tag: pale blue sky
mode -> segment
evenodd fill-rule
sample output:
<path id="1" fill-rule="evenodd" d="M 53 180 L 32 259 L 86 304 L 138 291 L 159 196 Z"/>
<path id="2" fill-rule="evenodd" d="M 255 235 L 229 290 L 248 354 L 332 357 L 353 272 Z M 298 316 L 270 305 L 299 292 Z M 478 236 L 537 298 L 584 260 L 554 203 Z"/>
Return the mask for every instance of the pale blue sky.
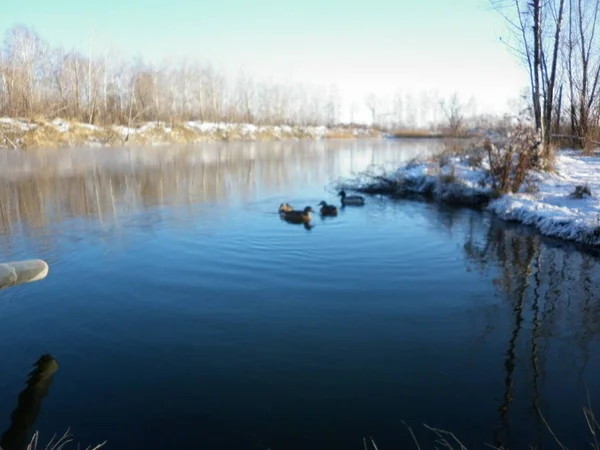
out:
<path id="1" fill-rule="evenodd" d="M 487 0 L 371 0 L 352 3 L 338 0 L 323 1 L 227 0 L 220 1 L 176 0 L 104 0 L 100 2 L 29 0 L 20 2 L 5 1 L 0 16 L 0 29 L 3 33 L 17 22 L 33 26 L 40 35 L 52 44 L 87 47 L 92 26 L 94 30 L 94 50 L 104 51 L 107 45 L 125 55 L 140 54 L 157 62 L 166 57 L 186 55 L 212 62 L 215 66 L 232 75 L 243 65 L 248 73 L 296 81 L 337 82 L 347 105 L 353 100 L 361 103 L 370 90 L 382 95 L 391 94 L 398 88 L 418 94 L 421 89 L 437 89 L 442 95 L 457 91 L 465 98 L 472 94 L 483 108 L 505 109 L 508 100 L 516 98 L 527 81 L 525 71 L 497 38 L 505 33 L 505 24 L 496 12 L 492 11 Z"/>

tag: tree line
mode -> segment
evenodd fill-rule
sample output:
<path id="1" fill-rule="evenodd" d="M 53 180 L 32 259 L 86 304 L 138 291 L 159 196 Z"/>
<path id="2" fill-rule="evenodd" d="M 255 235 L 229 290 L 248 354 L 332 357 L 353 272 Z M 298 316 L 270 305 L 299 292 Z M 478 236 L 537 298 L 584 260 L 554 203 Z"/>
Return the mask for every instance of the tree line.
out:
<path id="1" fill-rule="evenodd" d="M 6 31 L 0 55 L 0 116 L 33 118 L 37 116 L 50 117 L 62 117 L 86 123 L 109 124 L 126 124 L 137 121 L 158 120 L 186 120 L 244 122 L 260 124 L 321 125 L 333 123 L 339 120 L 340 100 L 339 91 L 334 84 L 327 86 L 260 82 L 241 72 L 233 85 L 208 63 L 184 60 L 174 66 L 165 64 L 158 66 L 139 58 L 130 61 L 118 59 L 108 52 L 94 54 L 90 48 L 89 52 L 53 47 L 28 26 L 17 25 Z"/>
<path id="2" fill-rule="evenodd" d="M 600 139 L 600 95 L 600 39 L 598 35 L 600 0 L 491 0 L 496 9 L 505 17 L 511 31 L 511 39 L 504 41 L 524 63 L 528 71 L 531 116 L 541 139 L 541 150 L 547 152 L 551 149 L 552 138 L 569 136 L 574 144 L 584 148 L 597 144 Z"/>
<path id="3" fill-rule="evenodd" d="M 316 85 L 257 80 L 241 70 L 235 80 L 229 80 L 208 63 L 184 59 L 175 64 L 154 64 L 139 58 L 124 60 L 109 52 L 86 51 L 53 47 L 30 27 L 16 24 L 5 33 L 0 53 L 0 117 L 51 118 L 60 117 L 85 123 L 104 125 L 113 124 L 125 125 L 153 120 L 164 121 L 180 121 L 191 120 L 268 125 L 332 126 L 340 123 L 342 103 L 340 91 L 336 84 Z M 445 100 L 435 90 L 417 93 L 398 91 L 388 96 L 367 95 L 362 102 L 349 105 L 349 123 L 357 123 L 361 109 L 365 111 L 372 124 L 380 128 L 438 128 L 441 124 L 456 129 L 458 120 L 474 111 L 474 101 L 464 102 L 455 95 Z"/>

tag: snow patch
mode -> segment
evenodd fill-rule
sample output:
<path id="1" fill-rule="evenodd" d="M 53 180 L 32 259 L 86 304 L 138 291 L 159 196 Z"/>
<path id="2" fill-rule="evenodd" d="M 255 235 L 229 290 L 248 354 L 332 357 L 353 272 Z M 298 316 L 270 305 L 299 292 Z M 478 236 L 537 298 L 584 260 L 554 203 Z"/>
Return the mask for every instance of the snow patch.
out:
<path id="1" fill-rule="evenodd" d="M 442 167 L 436 162 L 413 162 L 391 173 L 382 176 L 367 174 L 366 178 L 354 180 L 353 184 L 360 186 L 362 190 L 375 192 L 379 189 L 388 193 L 401 195 L 412 194 L 429 195 L 441 200 L 466 204 L 487 204 L 486 208 L 503 220 L 514 221 L 533 226 L 546 236 L 569 240 L 589 245 L 600 246 L 600 157 L 585 157 L 571 150 L 563 150 L 557 154 L 556 173 L 545 173 L 537 172 L 530 174 L 537 187 L 536 193 L 528 193 L 523 185 L 518 193 L 508 194 L 495 198 L 489 175 L 489 165 L 484 161 L 479 167 L 472 167 L 467 157 L 454 157 L 446 158 Z M 591 191 L 591 195 L 573 195 L 578 186 L 586 186 Z M 352 185 L 343 185 L 352 190 Z"/>
<path id="2" fill-rule="evenodd" d="M 330 129 L 324 126 L 292 126 L 284 124 L 280 125 L 255 125 L 247 123 L 234 123 L 190 121 L 184 123 L 184 127 L 193 132 L 196 136 L 183 135 L 175 130 L 164 121 L 150 121 L 135 127 L 130 127 L 119 125 L 114 126 L 100 127 L 85 123 L 70 123 L 63 119 L 58 118 L 44 124 L 55 129 L 64 136 L 58 138 L 57 146 L 68 146 L 72 144 L 68 131 L 74 129 L 85 129 L 89 131 L 85 145 L 96 145 L 99 141 L 104 145 L 122 145 L 112 133 L 110 137 L 102 136 L 94 136 L 95 132 L 99 134 L 107 130 L 111 130 L 122 140 L 134 136 L 143 138 L 150 145 L 156 144 L 163 145 L 182 139 L 188 142 L 194 142 L 234 140 L 254 141 L 258 139 L 292 140 L 305 139 L 324 139 L 329 131 L 335 131 L 339 128 Z M 37 129 L 38 125 L 22 119 L 0 118 L 0 126 L 18 135 L 12 140 L 22 142 L 24 136 L 19 136 L 30 130 Z M 357 129 L 353 136 L 380 137 L 378 132 L 368 129 Z M 0 147 L 9 146 L 6 142 L 0 141 Z M 343 126 L 341 130 L 348 131 Z"/>
<path id="3" fill-rule="evenodd" d="M 112 130 L 119 134 L 122 138 L 124 138 L 129 135 L 131 135 L 137 133 L 137 129 L 123 126 L 114 126 Z"/>
<path id="4" fill-rule="evenodd" d="M 92 124 L 83 123 L 79 123 L 76 125 L 80 128 L 84 128 L 93 131 L 100 131 L 101 129 L 101 128 Z"/>
<path id="5" fill-rule="evenodd" d="M 0 118 L 0 123 L 8 127 L 13 128 L 19 129 L 21 131 L 27 131 L 36 129 L 39 125 L 22 120 L 10 118 Z"/>
<path id="6" fill-rule="evenodd" d="M 507 194 L 491 202 L 487 207 L 504 220 L 512 220 L 536 227 L 544 235 L 592 245 L 600 245 L 600 158 L 578 156 L 574 151 L 561 151 L 557 157 L 556 174 L 537 174 L 539 191 L 533 194 L 522 193 Z M 573 198 L 576 187 L 585 185 L 590 188 L 592 195 L 581 198 Z"/>
<path id="7" fill-rule="evenodd" d="M 397 170 L 390 175 L 384 175 L 377 179 L 384 180 L 393 194 L 402 195 L 413 194 L 429 196 L 448 202 L 475 205 L 486 203 L 493 196 L 493 191 L 489 185 L 488 167 L 484 164 L 480 167 L 472 167 L 466 158 L 458 157 L 446 158 L 442 167 L 436 162 L 413 162 Z"/>
<path id="8" fill-rule="evenodd" d="M 71 126 L 68 122 L 62 119 L 58 118 L 54 119 L 51 123 L 57 130 L 58 131 L 62 133 L 66 132 L 70 130 Z"/>

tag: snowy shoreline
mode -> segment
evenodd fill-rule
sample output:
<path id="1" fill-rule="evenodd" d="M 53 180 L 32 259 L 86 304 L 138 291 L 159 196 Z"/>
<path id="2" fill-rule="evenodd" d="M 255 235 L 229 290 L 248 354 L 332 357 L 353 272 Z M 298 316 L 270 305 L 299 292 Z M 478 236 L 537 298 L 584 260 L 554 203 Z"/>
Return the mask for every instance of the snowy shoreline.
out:
<path id="1" fill-rule="evenodd" d="M 492 188 L 487 161 L 473 163 L 472 156 L 462 156 L 446 157 L 442 168 L 437 161 L 412 162 L 391 173 L 368 173 L 356 179 L 339 183 L 339 187 L 367 193 L 378 193 L 395 197 L 423 196 L 447 203 L 485 208 L 503 220 L 516 222 L 535 227 L 542 235 L 593 246 L 600 246 L 600 155 L 584 156 L 574 150 L 562 150 L 557 153 L 554 173 L 537 172 L 531 173 L 529 183 L 525 183 L 517 193 L 500 195 Z M 590 190 L 591 195 L 581 191 L 584 187 Z"/>
<path id="2" fill-rule="evenodd" d="M 488 208 L 503 220 L 516 221 L 537 228 L 543 235 L 600 247 L 600 176 L 600 156 L 587 157 L 579 156 L 577 152 L 564 150 L 558 154 L 556 164 L 556 173 L 544 174 L 536 174 L 539 192 L 529 194 L 525 193 L 507 194 L 489 203 Z M 572 196 L 579 185 L 588 187 L 592 195 L 582 195 Z"/>
<path id="3" fill-rule="evenodd" d="M 222 141 L 246 141 L 302 139 L 339 139 L 382 138 L 382 134 L 377 130 L 366 127 L 337 126 L 333 127 L 320 126 L 258 125 L 242 123 L 220 123 L 197 121 L 189 121 L 172 123 L 152 121 L 133 127 L 114 125 L 105 127 L 73 122 L 58 118 L 51 121 L 5 118 L 0 118 L 0 148 L 55 148 L 90 147 L 136 145 L 165 145 L 179 143 L 192 143 Z"/>

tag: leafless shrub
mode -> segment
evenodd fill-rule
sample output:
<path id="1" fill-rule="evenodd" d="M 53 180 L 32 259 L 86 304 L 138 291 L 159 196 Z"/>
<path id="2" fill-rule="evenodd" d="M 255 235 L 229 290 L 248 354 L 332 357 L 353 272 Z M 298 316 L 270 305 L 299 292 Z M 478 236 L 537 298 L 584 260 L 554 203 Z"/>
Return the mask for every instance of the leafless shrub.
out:
<path id="1" fill-rule="evenodd" d="M 450 153 L 445 152 L 438 155 L 436 155 L 432 156 L 432 162 L 436 163 L 440 169 L 447 166 L 451 164 L 453 155 Z"/>
<path id="2" fill-rule="evenodd" d="M 457 182 L 457 178 L 454 166 L 450 166 L 450 171 L 448 172 L 442 173 L 439 178 L 441 183 L 446 184 L 454 183 Z"/>
<path id="3" fill-rule="evenodd" d="M 464 133 L 465 121 L 464 105 L 460 100 L 457 93 L 454 93 L 447 101 L 443 99 L 440 102 L 440 106 L 448 122 L 447 126 L 448 132 L 455 136 L 459 136 Z"/>
<path id="4" fill-rule="evenodd" d="M 422 157 L 417 156 L 408 161 L 410 162 L 408 162 L 406 165 L 406 169 L 411 169 L 423 164 L 424 161 Z"/>
<path id="5" fill-rule="evenodd" d="M 478 168 L 476 169 L 482 168 L 483 162 L 485 157 L 485 153 L 483 149 L 484 148 L 478 148 L 471 151 L 471 153 L 467 155 L 467 161 L 469 166 L 473 168 Z"/>
<path id="6" fill-rule="evenodd" d="M 466 153 L 470 149 L 468 143 L 464 139 L 454 138 L 445 138 L 443 141 L 443 149 L 444 147 L 443 153 L 451 155 L 458 155 Z"/>
<path id="7" fill-rule="evenodd" d="M 524 192 L 528 193 L 529 194 L 534 194 L 538 193 L 540 189 L 538 184 L 534 178 L 530 176 L 526 176 L 525 178 L 524 185 Z"/>
<path id="8" fill-rule="evenodd" d="M 456 168 L 449 156 L 450 155 L 442 154 L 434 158 L 432 162 L 435 164 L 429 164 L 428 170 L 428 174 L 437 177 L 442 184 L 454 183 L 458 181 L 456 173 Z"/>
<path id="9" fill-rule="evenodd" d="M 500 139 L 495 142 L 486 137 L 483 145 L 488 157 L 493 188 L 501 193 L 516 192 L 520 189 L 527 175 L 530 171 L 540 167 L 540 159 L 537 151 L 539 147 L 539 139 L 533 128 L 520 123 L 506 133 L 504 139 Z"/>

